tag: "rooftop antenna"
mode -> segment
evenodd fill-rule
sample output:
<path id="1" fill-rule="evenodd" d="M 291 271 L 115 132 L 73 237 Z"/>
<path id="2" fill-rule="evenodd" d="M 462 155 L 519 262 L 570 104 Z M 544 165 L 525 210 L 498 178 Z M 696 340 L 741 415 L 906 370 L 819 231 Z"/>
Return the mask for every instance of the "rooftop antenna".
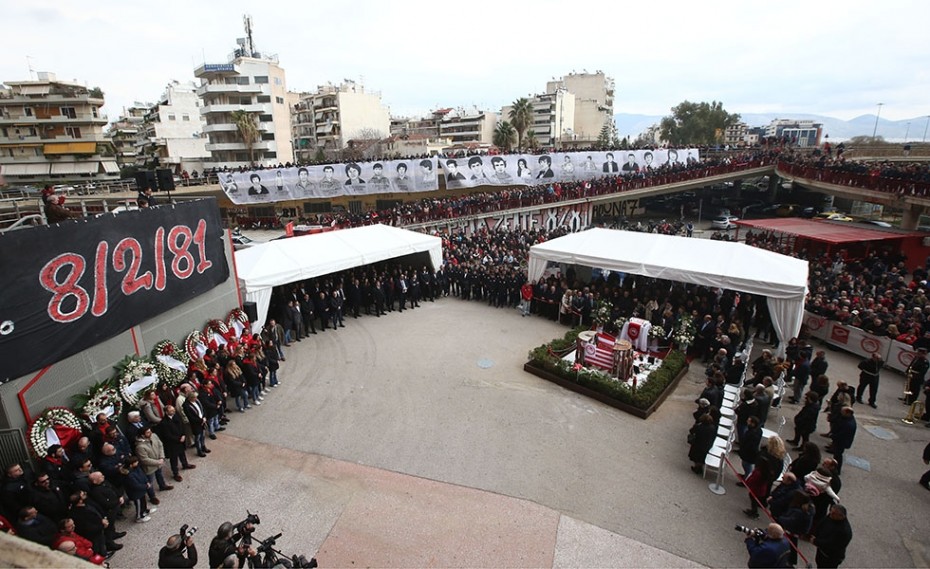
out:
<path id="1" fill-rule="evenodd" d="M 244 30 L 246 35 L 245 40 L 245 44 L 243 47 L 244 55 L 247 57 L 253 57 L 254 51 L 254 46 L 252 32 L 252 19 L 250 15 L 246 14 L 243 17 Z"/>
<path id="2" fill-rule="evenodd" d="M 29 70 L 30 80 L 35 80 L 35 73 L 34 69 L 32 65 L 32 57 L 27 55 L 26 57 L 28 72 Z"/>

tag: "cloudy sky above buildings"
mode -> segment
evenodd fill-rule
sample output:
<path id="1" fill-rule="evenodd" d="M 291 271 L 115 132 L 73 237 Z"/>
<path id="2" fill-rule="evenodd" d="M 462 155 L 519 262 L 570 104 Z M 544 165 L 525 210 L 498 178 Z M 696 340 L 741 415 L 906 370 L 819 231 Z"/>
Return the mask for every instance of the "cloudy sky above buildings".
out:
<path id="1" fill-rule="evenodd" d="M 167 0 L 155 3 L 108 0 L 81 2 L 2 0 L 5 55 L 0 60 L 0 81 L 28 80 L 30 70 L 55 72 L 58 78 L 101 87 L 107 95 L 106 111 L 111 119 L 134 101 L 155 101 L 170 80 L 193 81 L 193 69 L 202 63 L 225 63 L 243 33 L 242 14 L 253 16 L 255 47 L 265 54 L 277 54 L 286 72 L 289 91 L 313 91 L 318 85 L 351 79 L 380 94 L 393 115 L 419 115 L 433 108 L 467 106 L 496 110 L 518 97 L 545 91 L 546 80 L 572 72 L 602 70 L 616 81 L 615 112 L 664 115 L 680 101 L 722 101 L 727 111 L 745 113 L 814 113 L 846 119 L 875 112 L 882 102 L 881 117 L 897 121 L 930 115 L 930 45 L 923 30 L 930 16 L 930 2 L 915 0 L 821 2 L 786 0 L 775 2 L 713 1 L 616 2 L 502 1 L 441 2 L 356 0 L 351 2 L 202 2 Z"/>

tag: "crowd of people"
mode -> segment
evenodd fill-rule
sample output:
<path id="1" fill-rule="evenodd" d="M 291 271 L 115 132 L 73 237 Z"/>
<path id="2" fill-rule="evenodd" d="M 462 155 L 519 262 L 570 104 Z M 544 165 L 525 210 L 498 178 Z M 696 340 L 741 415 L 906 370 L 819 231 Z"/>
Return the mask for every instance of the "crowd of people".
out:
<path id="1" fill-rule="evenodd" d="M 925 162 L 906 162 L 847 160 L 840 153 L 835 156 L 827 152 L 816 152 L 811 154 L 787 153 L 779 160 L 778 168 L 786 173 L 823 182 L 906 196 L 918 196 L 925 197 L 930 195 L 930 166 Z"/>
<path id="2" fill-rule="evenodd" d="M 0 525 L 20 537 L 101 565 L 123 547 L 118 541 L 127 534 L 118 527 L 131 520 L 139 524 L 150 521 L 162 502 L 161 494 L 175 489 L 171 482 L 183 482 L 182 472 L 197 468 L 188 457 L 189 450 L 203 460 L 211 451 L 206 442 L 217 438 L 231 420 L 231 400 L 241 413 L 261 405 L 266 395 L 278 385 L 279 354 L 272 332 L 266 329 L 264 335 L 230 334 L 225 342 L 208 348 L 204 356 L 191 362 L 184 381 L 174 389 L 163 382 L 145 392 L 138 407 L 119 417 L 98 413 L 93 424 L 86 426 L 80 437 L 67 447 L 51 444 L 35 470 L 24 464 L 7 465 L 0 489 Z M 167 545 L 169 558 L 183 555 L 186 538 L 174 535 Z M 191 542 L 186 547 L 196 564 L 196 550 Z"/>

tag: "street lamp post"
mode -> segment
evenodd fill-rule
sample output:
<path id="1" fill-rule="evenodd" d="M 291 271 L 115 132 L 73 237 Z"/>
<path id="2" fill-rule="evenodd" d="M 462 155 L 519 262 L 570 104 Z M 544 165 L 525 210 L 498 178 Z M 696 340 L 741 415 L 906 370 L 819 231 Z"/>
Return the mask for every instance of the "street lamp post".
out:
<path id="1" fill-rule="evenodd" d="M 883 103 L 878 103 L 877 105 L 878 107 L 878 111 L 876 117 L 875 124 L 873 129 L 872 142 L 874 143 L 876 137 L 878 124 L 881 110 Z"/>
<path id="2" fill-rule="evenodd" d="M 923 137 L 922 142 L 926 142 L 927 138 L 928 127 L 929 129 L 930 127 L 930 115 L 928 115 L 927 120 L 926 126 L 925 127 L 925 131 Z"/>
<path id="3" fill-rule="evenodd" d="M 906 126 L 906 131 L 904 139 L 905 144 L 906 143 L 908 139 L 910 124 L 911 126 L 911 122 L 909 121 Z"/>

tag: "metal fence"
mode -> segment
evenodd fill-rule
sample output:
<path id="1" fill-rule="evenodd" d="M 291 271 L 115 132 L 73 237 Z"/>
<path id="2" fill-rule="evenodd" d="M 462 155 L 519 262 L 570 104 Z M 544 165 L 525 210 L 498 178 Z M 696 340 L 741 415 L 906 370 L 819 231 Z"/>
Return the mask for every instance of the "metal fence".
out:
<path id="1" fill-rule="evenodd" d="M 4 469 L 9 465 L 17 463 L 24 465 L 30 464 L 31 458 L 29 453 L 27 447 L 23 432 L 19 429 L 0 429 L 0 464 Z"/>

